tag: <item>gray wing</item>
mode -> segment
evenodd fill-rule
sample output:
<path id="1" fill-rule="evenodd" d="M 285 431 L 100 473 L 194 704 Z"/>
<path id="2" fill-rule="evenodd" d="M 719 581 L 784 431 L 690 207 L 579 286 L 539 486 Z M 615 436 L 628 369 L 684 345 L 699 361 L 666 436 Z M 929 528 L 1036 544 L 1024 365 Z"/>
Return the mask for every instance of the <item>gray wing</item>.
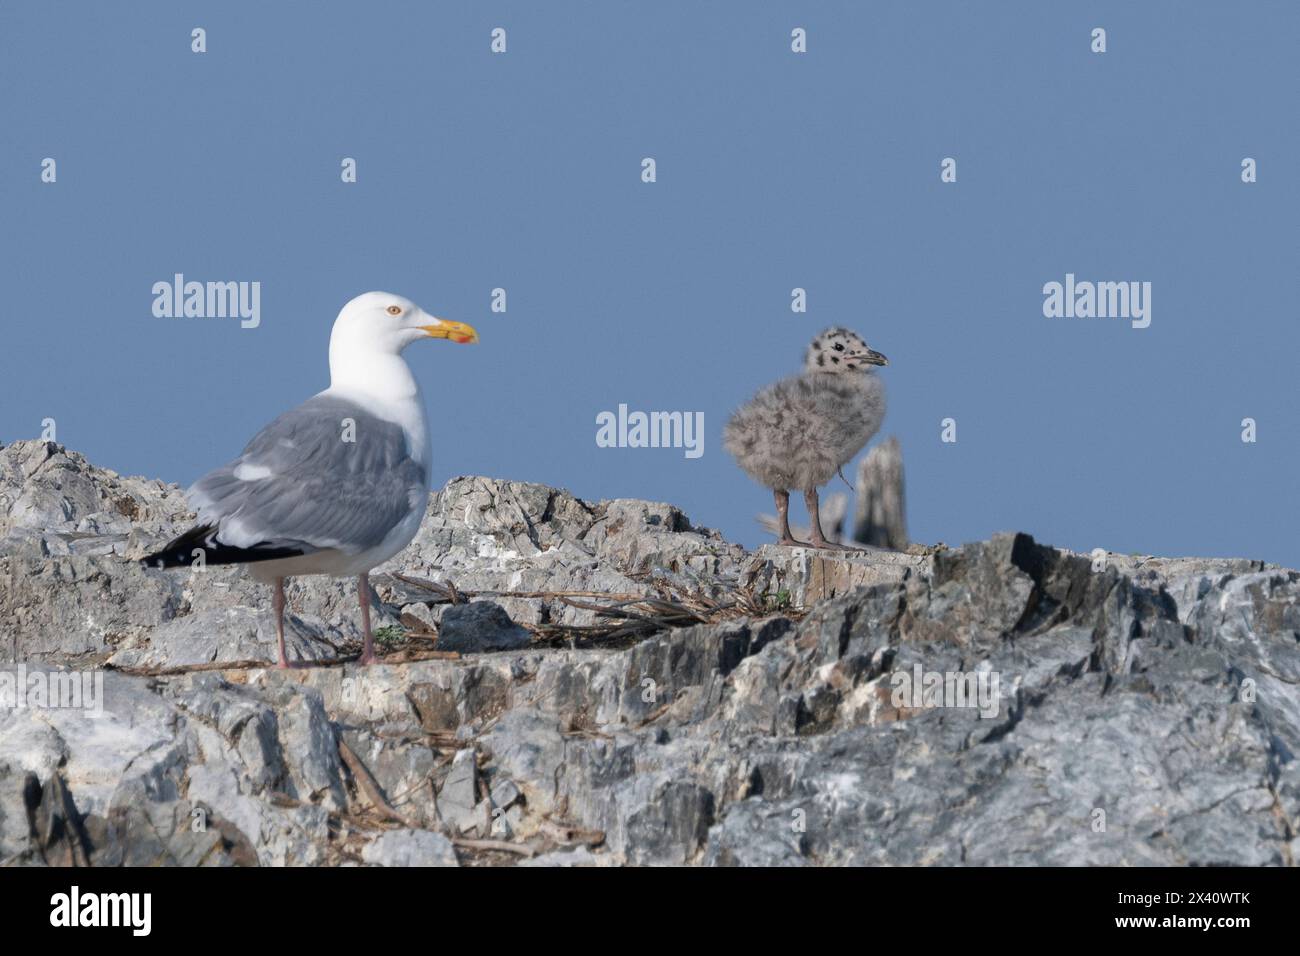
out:
<path id="1" fill-rule="evenodd" d="M 201 523 L 216 526 L 221 543 L 246 548 L 258 544 L 286 545 L 310 551 L 332 547 L 353 554 L 375 546 L 415 508 L 423 508 L 427 491 L 428 469 L 411 458 L 402 427 L 373 415 L 355 403 L 334 396 L 318 395 L 277 418 L 250 441 L 239 458 L 199 479 L 187 493 Z M 356 424 L 351 435 L 346 432 L 347 419 Z"/>

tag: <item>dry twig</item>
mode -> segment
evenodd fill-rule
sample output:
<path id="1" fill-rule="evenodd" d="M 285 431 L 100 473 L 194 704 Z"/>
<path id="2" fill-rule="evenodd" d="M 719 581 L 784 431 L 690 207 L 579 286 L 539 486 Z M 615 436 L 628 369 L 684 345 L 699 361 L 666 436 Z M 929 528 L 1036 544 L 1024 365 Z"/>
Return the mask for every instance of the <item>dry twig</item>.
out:
<path id="1" fill-rule="evenodd" d="M 421 829 L 420 825 L 393 808 L 384 796 L 378 784 L 368 770 L 343 739 L 338 737 L 338 751 L 359 787 L 376 810 L 389 819 L 411 829 Z"/>

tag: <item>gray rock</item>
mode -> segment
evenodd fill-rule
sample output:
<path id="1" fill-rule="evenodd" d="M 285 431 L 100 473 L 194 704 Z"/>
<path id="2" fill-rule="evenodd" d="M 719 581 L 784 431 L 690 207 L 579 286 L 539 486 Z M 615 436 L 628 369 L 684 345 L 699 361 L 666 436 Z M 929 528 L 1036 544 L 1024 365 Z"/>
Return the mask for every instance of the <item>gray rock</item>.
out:
<path id="1" fill-rule="evenodd" d="M 522 793 L 514 782 L 504 778 L 493 785 L 490 792 L 493 807 L 499 809 L 505 809 L 514 805 L 516 801 L 522 799 Z"/>
<path id="2" fill-rule="evenodd" d="M 459 833 L 469 833 L 482 827 L 490 817 L 490 812 L 478 799 L 477 753 L 473 747 L 456 751 L 449 771 L 438 793 L 438 811 L 442 820 Z"/>
<path id="3" fill-rule="evenodd" d="M 23 441 L 0 450 L 0 653 L 41 674 L 103 674 L 103 715 L 92 719 L 76 708 L 0 706 L 0 863 L 123 865 L 454 865 L 450 835 L 509 840 L 539 851 L 526 865 L 1290 865 L 1300 849 L 1300 574 L 1256 561 L 1069 554 L 1013 533 L 968 545 L 842 555 L 770 547 L 748 554 L 664 504 L 624 500 L 590 503 L 543 485 L 460 477 L 435 494 L 415 544 L 376 572 L 377 620 L 425 625 L 456 641 L 457 617 L 485 615 L 520 639 L 510 615 L 535 627 L 593 623 L 595 614 L 541 593 L 568 590 L 646 597 L 665 587 L 730 606 L 715 621 L 582 648 L 545 640 L 490 654 L 387 665 L 130 674 L 115 668 L 212 667 L 223 661 L 271 659 L 267 591 L 236 568 L 165 574 L 130 562 L 189 519 L 177 488 L 103 471 L 56 445 Z M 302 657 L 336 658 L 360 637 L 352 584 L 306 577 L 289 588 L 291 639 Z M 376 834 L 374 801 L 337 755 L 344 740 L 408 826 Z M 927 674 L 940 678 L 929 695 L 904 689 Z M 431 582 L 451 583 L 472 602 L 459 605 Z M 488 852 L 487 863 L 524 858 Z"/>
<path id="4" fill-rule="evenodd" d="M 592 867 L 608 865 L 608 861 L 597 856 L 586 846 L 565 850 L 553 851 L 522 860 L 519 865 L 526 867 Z"/>
<path id="5" fill-rule="evenodd" d="M 438 627 L 438 649 L 467 653 L 525 649 L 531 641 L 531 635 L 527 630 L 513 622 L 503 607 L 490 601 L 477 601 L 448 607 L 443 611 Z"/>
<path id="6" fill-rule="evenodd" d="M 842 553 L 767 545 L 755 551 L 743 570 L 742 583 L 749 588 L 771 609 L 802 609 L 866 586 L 898 583 L 917 576 L 928 576 L 931 572 L 934 558 L 929 554 L 874 550 Z"/>
<path id="7" fill-rule="evenodd" d="M 405 829 L 384 832 L 368 843 L 362 851 L 362 860 L 371 865 L 405 867 L 454 867 L 459 865 L 454 847 L 450 840 L 438 833 L 426 830 L 413 830 Z"/>

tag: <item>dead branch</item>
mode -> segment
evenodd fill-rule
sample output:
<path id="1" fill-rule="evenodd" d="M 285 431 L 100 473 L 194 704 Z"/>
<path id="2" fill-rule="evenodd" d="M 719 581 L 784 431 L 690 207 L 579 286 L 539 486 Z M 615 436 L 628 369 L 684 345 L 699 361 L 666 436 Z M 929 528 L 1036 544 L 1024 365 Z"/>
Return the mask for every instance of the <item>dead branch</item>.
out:
<path id="1" fill-rule="evenodd" d="M 338 740 L 338 751 L 359 787 L 375 809 L 384 816 L 410 829 L 421 829 L 420 825 L 411 820 L 390 805 L 384 796 L 378 784 L 368 770 L 347 744 L 341 735 Z"/>
<path id="2" fill-rule="evenodd" d="M 276 666 L 274 662 L 254 660 L 240 660 L 229 662 L 214 661 L 188 665 L 141 667 L 120 666 L 108 662 L 104 666 L 128 675 L 153 677 L 160 676 L 172 676 L 196 672 L 227 670 L 271 669 Z M 345 663 L 342 659 L 323 661 L 311 661 L 313 665 L 328 666 Z"/>
<path id="3" fill-rule="evenodd" d="M 483 850 L 505 852 L 527 857 L 536 856 L 537 850 L 529 845 L 489 839 L 475 839 L 452 837 L 451 841 L 456 847 L 474 850 Z"/>
<path id="4" fill-rule="evenodd" d="M 576 845 L 597 846 L 605 842 L 605 832 L 598 830 L 588 829 L 547 819 L 541 822 L 541 829 L 547 833 L 560 844 L 570 846 Z"/>

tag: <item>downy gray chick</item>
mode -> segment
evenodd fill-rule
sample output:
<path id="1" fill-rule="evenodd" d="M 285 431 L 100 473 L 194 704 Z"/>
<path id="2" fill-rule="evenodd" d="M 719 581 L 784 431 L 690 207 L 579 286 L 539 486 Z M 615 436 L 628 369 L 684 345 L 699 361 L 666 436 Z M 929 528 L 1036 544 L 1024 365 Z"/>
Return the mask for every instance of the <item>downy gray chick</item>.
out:
<path id="1" fill-rule="evenodd" d="M 885 356 L 869 348 L 862 338 L 850 330 L 835 327 L 818 334 L 807 350 L 803 372 L 768 386 L 734 412 L 724 429 L 724 447 L 734 456 L 741 468 L 758 482 L 773 490 L 781 528 L 778 544 L 808 546 L 791 537 L 788 518 L 789 490 L 803 490 L 811 521 L 811 545 L 820 548 L 843 548 L 827 541 L 820 526 L 818 488 L 830 480 L 842 466 L 852 460 L 878 431 L 885 412 L 884 387 L 872 369 L 889 364 Z"/>

